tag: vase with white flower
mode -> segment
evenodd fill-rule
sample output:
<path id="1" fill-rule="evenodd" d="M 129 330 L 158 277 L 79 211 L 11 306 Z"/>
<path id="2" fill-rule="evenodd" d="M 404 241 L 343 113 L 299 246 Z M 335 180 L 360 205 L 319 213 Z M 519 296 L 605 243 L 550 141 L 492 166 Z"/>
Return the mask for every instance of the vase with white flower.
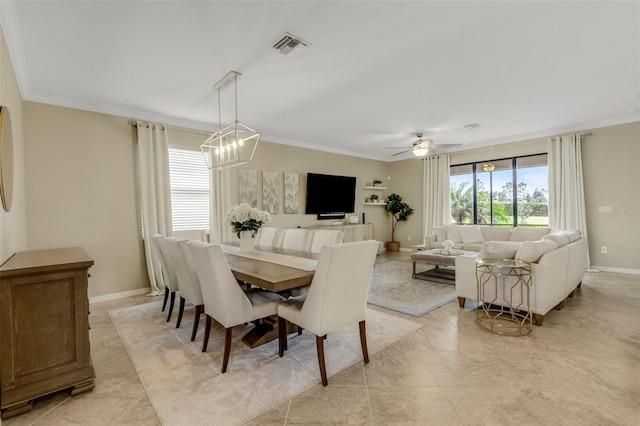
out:
<path id="1" fill-rule="evenodd" d="M 259 210 L 246 203 L 241 203 L 232 207 L 227 211 L 226 220 L 231 224 L 232 230 L 240 240 L 240 252 L 246 252 L 254 249 L 254 243 L 253 238 L 263 224 L 269 223 L 271 220 L 270 212 Z"/>
<path id="2" fill-rule="evenodd" d="M 446 240 L 442 242 L 443 251 L 441 252 L 446 255 L 450 255 L 454 247 L 455 243 L 451 240 Z"/>

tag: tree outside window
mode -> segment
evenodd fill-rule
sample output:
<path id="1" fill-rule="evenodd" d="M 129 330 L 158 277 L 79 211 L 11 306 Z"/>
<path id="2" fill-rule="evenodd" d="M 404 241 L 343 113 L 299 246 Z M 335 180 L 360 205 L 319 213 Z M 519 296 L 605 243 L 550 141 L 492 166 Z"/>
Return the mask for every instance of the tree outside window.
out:
<path id="1" fill-rule="evenodd" d="M 546 163 L 547 154 L 512 158 L 490 161 L 495 166 L 493 170 L 483 170 L 486 162 L 451 166 L 450 174 L 451 218 L 452 223 L 513 226 L 546 226 L 548 222 L 548 212 L 547 187 L 548 169 Z M 517 182 L 515 189 L 513 181 Z"/>

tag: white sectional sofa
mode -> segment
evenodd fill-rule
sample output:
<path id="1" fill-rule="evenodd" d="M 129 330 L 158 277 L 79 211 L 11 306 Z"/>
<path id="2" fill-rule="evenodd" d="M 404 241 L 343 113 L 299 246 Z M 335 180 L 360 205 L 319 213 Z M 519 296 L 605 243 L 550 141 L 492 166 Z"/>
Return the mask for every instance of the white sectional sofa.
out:
<path id="1" fill-rule="evenodd" d="M 426 236 L 425 249 L 438 249 L 443 247 L 442 242 L 446 240 L 454 241 L 454 248 L 469 251 L 479 251 L 482 249 L 484 242 L 495 241 L 507 241 L 518 242 L 538 240 L 550 233 L 551 228 L 529 228 L 515 227 L 517 228 L 506 227 L 471 225 L 444 225 L 433 229 L 432 235 Z"/>
<path id="2" fill-rule="evenodd" d="M 535 324 L 542 325 L 545 315 L 552 309 L 562 309 L 566 297 L 572 297 L 576 289 L 581 283 L 584 276 L 586 263 L 587 239 L 581 236 L 579 231 L 552 231 L 548 228 L 532 228 L 482 227 L 475 225 L 450 225 L 434 229 L 434 234 L 427 238 L 426 249 L 441 248 L 443 239 L 453 240 L 456 248 L 471 251 L 479 251 L 478 256 L 461 256 L 456 259 L 456 291 L 460 306 L 464 307 L 466 299 L 477 299 L 477 287 L 475 261 L 477 257 L 494 258 L 515 258 L 531 263 L 533 284 L 530 302 Z M 499 294 L 496 305 L 509 305 Z"/>

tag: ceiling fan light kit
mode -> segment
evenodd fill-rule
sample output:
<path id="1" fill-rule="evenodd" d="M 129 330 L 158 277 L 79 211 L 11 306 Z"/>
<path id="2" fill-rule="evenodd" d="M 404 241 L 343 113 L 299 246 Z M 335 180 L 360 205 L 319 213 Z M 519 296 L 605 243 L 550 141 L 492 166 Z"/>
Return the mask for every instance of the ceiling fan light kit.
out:
<path id="1" fill-rule="evenodd" d="M 260 139 L 261 134 L 253 129 L 240 122 L 237 117 L 237 78 L 242 75 L 235 71 L 231 71 L 213 86 L 217 89 L 218 97 L 218 110 L 219 114 L 218 119 L 219 130 L 209 136 L 200 147 L 207 165 L 208 169 L 220 170 L 241 165 L 251 162 Z M 235 121 L 231 124 L 223 128 L 221 124 L 220 90 L 230 84 L 233 81 L 235 90 Z"/>
<path id="2" fill-rule="evenodd" d="M 423 133 L 419 132 L 415 136 L 419 139 L 413 143 L 411 147 L 385 147 L 391 149 L 403 149 L 405 150 L 392 154 L 392 156 L 400 155 L 407 152 L 411 151 L 416 157 L 424 157 L 434 150 L 432 148 L 437 148 L 441 146 L 447 146 L 451 147 L 458 146 L 463 146 L 460 144 L 437 144 L 433 141 L 428 139 L 422 140 Z"/>

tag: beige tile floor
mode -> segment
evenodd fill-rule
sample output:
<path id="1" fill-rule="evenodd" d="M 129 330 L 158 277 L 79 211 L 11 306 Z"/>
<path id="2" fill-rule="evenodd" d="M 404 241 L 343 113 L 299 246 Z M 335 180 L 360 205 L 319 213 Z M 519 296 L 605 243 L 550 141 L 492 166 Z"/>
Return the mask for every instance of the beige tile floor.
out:
<path id="1" fill-rule="evenodd" d="M 393 313 L 422 323 L 424 327 L 372 357 L 369 364 L 360 363 L 330 378 L 328 387 L 316 386 L 254 419 L 250 425 L 344 424 L 494 425 L 499 424 L 548 425 L 639 425 L 640 418 L 640 277 L 636 275 L 593 273 L 587 275 L 575 297 L 568 300 L 563 310 L 550 312 L 542 327 L 535 327 L 531 336 L 518 338 L 493 335 L 478 327 L 472 307 L 461 309 L 453 302 L 418 319 Z M 107 311 L 152 301 L 147 297 L 142 296 L 91 305 L 91 353 L 97 377 L 95 390 L 73 397 L 61 392 L 37 400 L 31 412 L 2 422 L 6 425 L 156 425 L 160 423 L 111 322 Z M 403 253 L 382 256 L 380 260 L 408 260 L 408 256 Z"/>

